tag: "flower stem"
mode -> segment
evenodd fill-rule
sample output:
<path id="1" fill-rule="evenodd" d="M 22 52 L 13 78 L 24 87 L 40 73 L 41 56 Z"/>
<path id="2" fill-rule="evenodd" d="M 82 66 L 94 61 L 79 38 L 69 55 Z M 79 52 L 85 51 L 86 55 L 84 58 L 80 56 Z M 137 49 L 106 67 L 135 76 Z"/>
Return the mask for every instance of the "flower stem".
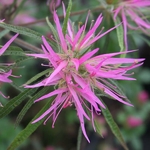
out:
<path id="1" fill-rule="evenodd" d="M 80 150 L 81 143 L 82 137 L 81 127 L 80 126 L 78 132 L 77 145 L 77 150 Z"/>

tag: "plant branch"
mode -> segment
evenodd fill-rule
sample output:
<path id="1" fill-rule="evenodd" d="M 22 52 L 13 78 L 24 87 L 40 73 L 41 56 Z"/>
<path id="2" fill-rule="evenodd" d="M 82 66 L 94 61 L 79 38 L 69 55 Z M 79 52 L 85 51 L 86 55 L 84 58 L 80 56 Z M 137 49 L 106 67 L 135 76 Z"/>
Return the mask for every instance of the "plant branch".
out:
<path id="1" fill-rule="evenodd" d="M 46 22 L 46 21 L 45 17 L 44 19 L 40 19 L 33 22 L 22 24 L 18 24 L 18 26 L 29 26 L 34 24 L 43 23 L 41 22 Z M 71 13 L 70 16 L 74 16 L 86 13 L 88 10 L 89 9 L 87 9 L 83 10 L 74 12 Z M 101 6 L 97 6 L 99 7 L 96 7 L 90 10 L 93 12 L 96 11 L 104 10 L 105 8 Z M 60 20 L 61 19 L 64 18 L 64 15 L 59 15 Z M 53 22 L 53 16 L 52 16 L 48 18 L 50 19 L 48 20 L 52 20 Z"/>
<path id="2" fill-rule="evenodd" d="M 14 41 L 14 43 L 15 43 L 20 46 L 32 51 L 38 53 L 43 53 L 41 49 L 34 46 L 26 42 L 25 42 L 22 40 L 18 38 L 17 37 Z M 12 38 L 12 35 L 8 34 L 4 36 L 7 38 L 10 39 Z"/>
<path id="3" fill-rule="evenodd" d="M 77 141 L 77 150 L 80 150 L 82 137 L 81 125 L 79 128 Z"/>

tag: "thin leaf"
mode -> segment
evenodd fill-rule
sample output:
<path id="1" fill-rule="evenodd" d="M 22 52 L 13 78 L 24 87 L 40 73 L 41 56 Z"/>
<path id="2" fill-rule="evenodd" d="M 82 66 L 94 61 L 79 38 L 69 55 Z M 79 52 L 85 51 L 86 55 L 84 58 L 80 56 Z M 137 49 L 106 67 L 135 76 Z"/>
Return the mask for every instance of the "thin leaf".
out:
<path id="1" fill-rule="evenodd" d="M 14 65 L 9 66 L 6 68 L 6 72 L 7 71 L 14 68 L 18 66 L 23 62 L 31 59 L 35 59 L 32 57 L 22 57 L 18 59 L 14 62 Z"/>
<path id="2" fill-rule="evenodd" d="M 123 91 L 121 87 L 121 85 L 118 85 L 120 84 L 116 81 L 111 79 L 107 79 L 109 82 L 110 83 L 116 87 L 117 88 L 113 88 L 113 90 L 118 93 L 124 97 L 123 99 L 127 101 L 127 102 L 131 102 L 130 101 L 126 96 L 126 95 Z M 107 85 L 108 87 L 112 88 L 111 86 Z M 111 98 L 112 98 L 112 97 L 111 96 Z"/>
<path id="3" fill-rule="evenodd" d="M 103 137 L 101 130 L 101 123 L 100 125 L 97 119 L 95 119 L 94 122 L 95 127 L 98 134 L 99 134 Z"/>
<path id="4" fill-rule="evenodd" d="M 40 111 L 31 121 L 24 130 L 20 132 L 10 145 L 7 150 L 14 150 L 25 140 L 38 128 L 41 123 L 42 125 L 42 121 L 43 122 L 45 118 L 41 119 L 41 120 L 34 124 L 32 124 L 32 122 L 46 111 L 50 106 L 51 101 L 55 98 L 53 97 L 51 97 L 49 101 L 47 103 Z"/>
<path id="5" fill-rule="evenodd" d="M 25 100 L 28 95 L 32 95 L 37 89 L 27 89 L 12 99 L 10 100 L 9 101 L 1 110 L 0 108 L 0 118 L 1 118 L 7 115 L 14 109 L 24 100 Z"/>
<path id="6" fill-rule="evenodd" d="M 51 69 L 47 69 L 37 74 L 26 82 L 24 85 L 27 85 L 33 82 L 38 79 L 44 75 L 47 75 L 45 74 L 50 73 Z"/>
<path id="7" fill-rule="evenodd" d="M 9 33 L 9 30 L 6 29 L 0 32 L 0 39 L 8 33 Z"/>
<path id="8" fill-rule="evenodd" d="M 128 150 L 127 146 L 123 138 L 118 126 L 115 122 L 109 110 L 105 104 L 106 109 L 105 109 L 101 107 L 102 112 L 106 120 L 106 121 L 108 124 L 112 132 L 116 137 L 119 141 L 125 150 Z M 102 98 L 100 98 L 101 100 L 102 102 Z M 103 103 L 104 105 L 104 102 Z"/>
<path id="9" fill-rule="evenodd" d="M 0 27 L 2 27 L 9 30 L 20 34 L 25 35 L 38 40 L 42 41 L 41 36 L 43 36 L 39 33 L 35 31 L 25 27 L 20 26 L 16 26 L 4 23 L 5 22 L 1 22 L 0 25 Z M 52 44 L 50 45 L 55 46 L 56 45 L 53 41 L 48 39 L 49 38 L 45 38 Z"/>
<path id="10" fill-rule="evenodd" d="M 6 55 L 10 55 L 13 56 L 11 55 L 18 56 L 26 56 L 22 49 L 19 47 L 14 46 L 10 46 L 7 50 L 6 52 L 5 50 L 5 54 L 4 52 L 3 56 Z"/>
<path id="11" fill-rule="evenodd" d="M 118 41 L 119 43 L 121 53 L 123 51 L 125 51 L 124 39 L 124 35 L 123 28 L 122 24 L 116 28 L 117 32 Z M 116 26 L 121 22 L 119 18 L 117 17 L 115 21 L 114 19 L 114 22 Z"/>
<path id="12" fill-rule="evenodd" d="M 56 30 L 49 20 L 48 16 L 47 18 L 46 16 L 46 21 L 48 25 L 50 28 L 50 29 L 52 32 L 54 36 L 56 41 L 59 41 L 58 35 Z M 59 44 L 56 45 L 58 50 L 59 50 L 59 53 L 61 51 L 60 48 Z M 54 48 L 54 50 L 55 50 L 55 49 Z"/>
<path id="13" fill-rule="evenodd" d="M 120 49 L 120 52 L 122 52 L 126 50 L 125 44 L 124 41 L 124 36 L 123 25 L 122 24 L 116 28 L 118 40 L 119 45 Z M 114 20 L 115 25 L 117 25 L 121 22 L 119 18 L 120 17 L 116 17 L 116 20 Z M 125 58 L 126 56 L 126 52 L 125 54 L 121 54 L 120 56 L 121 58 Z"/>
<path id="14" fill-rule="evenodd" d="M 72 0 L 69 0 L 68 6 L 67 9 L 65 18 L 63 24 L 62 30 L 64 35 L 66 34 L 68 22 L 71 11 L 72 7 Z"/>
<path id="15" fill-rule="evenodd" d="M 22 109 L 20 113 L 18 115 L 16 121 L 16 125 L 14 126 L 17 126 L 21 121 L 27 112 L 34 102 L 34 100 L 38 99 L 39 97 L 43 95 L 48 91 L 49 87 L 45 87 L 37 93 L 30 99 L 28 101 Z"/>

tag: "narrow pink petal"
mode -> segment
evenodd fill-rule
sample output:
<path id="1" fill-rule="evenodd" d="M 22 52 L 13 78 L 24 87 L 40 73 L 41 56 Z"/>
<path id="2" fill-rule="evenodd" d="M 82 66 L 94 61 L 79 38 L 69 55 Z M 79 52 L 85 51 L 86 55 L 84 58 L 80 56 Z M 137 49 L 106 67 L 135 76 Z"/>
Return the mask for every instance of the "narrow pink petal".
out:
<path id="1" fill-rule="evenodd" d="M 103 66 L 104 65 L 114 64 L 112 65 L 116 64 L 125 64 L 134 63 L 138 63 L 143 61 L 146 59 L 141 59 L 127 58 L 110 58 L 106 60 L 103 62 Z"/>
<path id="2" fill-rule="evenodd" d="M 35 102 L 37 102 L 41 100 L 46 99 L 55 95 L 63 93 L 67 91 L 66 87 L 65 89 L 60 89 L 54 90 L 54 91 L 47 94 L 41 97 L 34 101 Z"/>
<path id="3" fill-rule="evenodd" d="M 90 58 L 95 54 L 98 52 L 99 48 L 97 48 L 89 52 L 84 55 L 79 59 L 79 63 L 80 65 Z"/>
<path id="4" fill-rule="evenodd" d="M 89 41 L 93 35 L 96 30 L 99 26 L 103 18 L 101 14 L 100 14 L 95 23 L 93 27 L 91 28 L 93 29 L 90 29 L 81 42 L 79 46 L 79 48 L 82 48 L 86 46 L 84 45 L 88 45 Z"/>
<path id="5" fill-rule="evenodd" d="M 51 81 L 53 77 L 59 73 L 63 68 L 67 66 L 68 62 L 64 61 L 62 61 L 54 71 L 47 80 L 48 81 L 44 84 L 46 85 Z"/>
<path id="6" fill-rule="evenodd" d="M 124 101 L 115 94 L 105 87 L 99 82 L 97 82 L 97 85 L 100 86 L 100 90 L 102 86 L 104 88 L 104 92 L 112 97 L 120 102 L 129 106 L 133 106 L 133 105 L 125 101 Z"/>
<path id="7" fill-rule="evenodd" d="M 79 117 L 81 128 L 84 135 L 88 142 L 90 143 L 90 141 L 87 135 L 84 124 L 84 119 L 82 113 L 81 114 L 79 109 L 78 111 L 78 107 L 76 107 L 77 109 L 77 113 Z"/>
<path id="8" fill-rule="evenodd" d="M 89 116 L 86 114 L 82 106 L 81 107 L 81 103 L 78 97 L 76 92 L 74 90 L 69 84 L 68 86 L 69 90 L 72 95 L 74 99 L 74 102 L 79 109 L 80 112 L 89 120 L 90 120 Z"/>
<path id="9" fill-rule="evenodd" d="M 0 50 L 0 55 L 2 55 L 10 45 L 16 38 L 19 34 L 17 34 L 11 38 Z"/>
<path id="10" fill-rule="evenodd" d="M 54 20 L 56 24 L 57 30 L 60 40 L 62 48 L 64 52 L 67 52 L 67 47 L 66 43 L 62 30 L 59 19 L 57 15 L 56 11 L 54 11 Z"/>
<path id="11" fill-rule="evenodd" d="M 122 8 L 121 6 L 117 8 L 114 12 L 114 19 L 115 21 L 118 14 Z"/>
<path id="12" fill-rule="evenodd" d="M 46 40 L 44 36 L 42 36 L 42 40 L 45 46 L 49 52 L 52 58 L 53 56 L 55 59 L 59 59 L 59 57 L 54 51 L 47 41 Z"/>
<path id="13" fill-rule="evenodd" d="M 135 21 L 137 25 L 142 26 L 148 29 L 150 29 L 150 22 L 149 24 L 143 20 L 135 13 L 131 10 L 128 10 L 131 15 L 130 17 Z"/>
<path id="14" fill-rule="evenodd" d="M 79 60 L 75 58 L 74 58 L 70 61 L 74 63 L 72 64 L 74 64 L 77 71 L 78 71 L 79 65 Z"/>
<path id="15" fill-rule="evenodd" d="M 54 104 L 46 111 L 39 117 L 32 122 L 32 124 L 33 124 L 39 121 L 49 114 L 49 112 L 50 114 L 52 110 L 53 111 L 59 104 L 60 103 L 56 103 Z"/>
<path id="16" fill-rule="evenodd" d="M 82 78 L 77 75 L 73 73 L 72 74 L 72 75 L 74 79 L 76 82 L 76 83 L 80 84 L 78 85 L 82 87 L 82 89 L 85 89 L 87 87 L 87 83 L 86 83 L 84 78 Z"/>
<path id="17" fill-rule="evenodd" d="M 27 56 L 31 56 L 37 58 L 48 59 L 47 55 L 43 54 L 26 54 Z"/>
<path id="18" fill-rule="evenodd" d="M 74 49 L 78 46 L 78 42 L 84 29 L 84 25 L 83 25 L 76 34 L 73 41 L 73 45 L 72 50 L 76 50 Z"/>
<path id="19" fill-rule="evenodd" d="M 94 101 L 96 100 L 92 99 L 93 98 L 89 96 L 89 94 L 83 92 L 83 90 L 80 90 L 81 94 L 80 92 L 80 95 L 93 106 L 96 111 L 102 111 L 98 108 L 97 101 L 98 100 Z M 100 100 L 98 102 L 99 105 L 100 103 L 99 102 Z M 100 105 L 100 106 L 101 106 L 102 105 Z"/>
<path id="20" fill-rule="evenodd" d="M 88 47 L 89 46 L 96 41 L 102 37 L 116 28 L 120 25 L 120 24 L 108 30 L 107 31 L 100 35 L 96 36 L 88 42 L 81 47 L 83 48 Z"/>

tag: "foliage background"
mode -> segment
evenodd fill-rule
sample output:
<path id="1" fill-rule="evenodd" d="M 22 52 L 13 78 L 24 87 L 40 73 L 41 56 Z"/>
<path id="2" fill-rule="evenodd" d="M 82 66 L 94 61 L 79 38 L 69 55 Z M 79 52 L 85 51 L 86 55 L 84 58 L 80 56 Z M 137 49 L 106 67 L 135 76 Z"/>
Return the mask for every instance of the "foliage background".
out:
<path id="1" fill-rule="evenodd" d="M 125 140 L 130 149 L 139 150 L 150 150 L 150 145 L 148 141 L 150 141 L 150 131 L 149 127 L 150 123 L 149 115 L 150 111 L 150 102 L 149 98 L 150 88 L 150 72 L 149 68 L 150 46 L 149 38 L 131 30 L 128 34 L 129 49 L 140 49 L 135 53 L 129 55 L 136 58 L 138 57 L 147 58 L 143 66 L 143 67 L 134 70 L 134 77 L 138 80 L 134 81 L 120 81 L 119 83 L 130 100 L 134 105 L 134 107 L 128 107 L 116 102 L 110 101 L 106 98 L 105 100 L 116 122 L 119 126 Z M 71 108 L 67 108 L 62 111 L 56 122 L 55 128 L 51 128 L 52 121 L 48 121 L 46 125 L 41 125 L 17 150 L 24 150 L 28 149 L 37 150 L 75 150 L 76 148 L 77 138 L 79 123 L 75 110 Z M 11 5 L 5 5 L 0 3 L 0 18 L 5 17 L 7 23 L 24 26 L 28 27 L 48 37 L 52 34 L 45 21 L 45 17 L 47 16 L 51 17 L 52 15 L 49 8 L 46 4 L 47 0 L 30 0 L 26 1 L 24 0 L 24 4 L 18 11 L 13 17 L 10 17 L 9 12 L 7 7 L 11 7 Z M 20 132 L 41 109 L 45 103 L 44 101 L 33 105 L 29 110 L 19 125 L 15 126 L 16 117 L 24 105 L 27 100 L 16 108 L 10 115 L 0 120 L 0 148 L 4 150 L 8 147 L 16 135 Z M 87 123 L 86 127 L 91 141 L 90 145 L 83 137 L 81 147 L 82 150 L 122 150 L 122 148 L 106 124 L 103 116 L 100 116 L 99 121 L 101 125 L 100 127 L 103 138 L 98 134 L 93 131 L 91 124 Z M 105 9 L 101 9 L 100 5 L 100 1 L 96 0 L 89 1 L 85 0 L 73 0 L 73 5 L 72 12 L 81 11 L 80 15 L 75 15 L 71 16 L 71 20 L 77 25 L 81 22 L 84 22 L 89 9 L 91 10 L 90 19 L 88 20 L 95 20 L 100 13 L 103 13 L 104 18 L 99 30 L 103 27 L 106 30 L 114 26 L 114 24 L 110 15 Z M 14 70 L 14 74 L 21 75 L 21 79 L 13 79 L 16 85 L 20 86 L 32 77 L 45 69 L 40 64 L 45 62 L 32 59 L 20 64 L 19 67 Z M 119 51 L 119 47 L 115 29 L 114 30 L 96 42 L 95 47 L 100 47 L 100 53 L 105 53 Z M 4 85 L 3 91 L 12 98 L 18 94 L 18 91 L 8 85 Z M 128 120 L 128 118 L 132 116 L 141 119 L 142 123 L 138 126 L 132 127 Z M 19 36 L 24 41 L 25 41 L 40 48 L 40 42 L 25 36 Z M 33 24 L 28 24 L 25 20 L 32 16 L 32 20 L 29 22 L 39 21 L 39 23 Z M 0 40 L 0 45 L 6 42 L 9 36 L 6 36 Z M 139 96 L 144 90 L 147 94 L 147 97 L 143 99 Z M 62 16 L 62 7 L 60 6 L 57 10 L 58 14 Z M 0 101 L 5 104 L 9 101 L 0 97 Z M 6 56 L 6 60 L 16 59 L 16 57 L 10 57 Z M 69 0 L 64 0 L 65 5 L 67 6 Z M 25 46 L 21 45 L 23 49 L 28 51 Z M 89 21 L 87 29 L 90 27 L 91 21 Z M 18 17 L 24 14 L 28 15 L 23 17 Z M 19 45 L 17 41 L 15 45 Z M 53 22 L 52 18 L 50 22 Z M 19 18 L 17 22 L 17 17 Z"/>

